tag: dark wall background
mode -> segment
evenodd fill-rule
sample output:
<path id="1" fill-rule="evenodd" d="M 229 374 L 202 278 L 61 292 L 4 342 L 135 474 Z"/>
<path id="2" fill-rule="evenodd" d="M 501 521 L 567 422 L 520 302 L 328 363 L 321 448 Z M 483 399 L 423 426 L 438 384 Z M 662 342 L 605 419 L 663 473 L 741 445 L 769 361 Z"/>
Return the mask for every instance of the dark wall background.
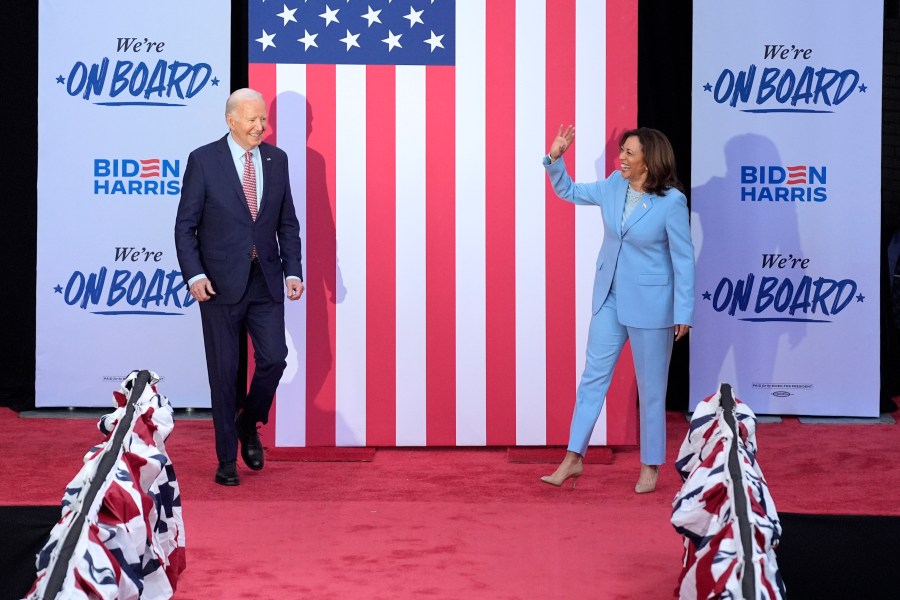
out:
<path id="1" fill-rule="evenodd" d="M 0 158 L 2 178 L 5 183 L 4 214 L 0 221 L 0 249 L 3 281 L 0 290 L 0 309 L 4 357 L 0 362 L 0 404 L 19 410 L 34 406 L 35 345 L 35 288 L 37 207 L 36 198 L 37 164 L 37 59 L 38 3 L 25 3 L 17 7 L 15 18 L 0 19 L 0 50 L 5 106 L 4 131 L 7 135 Z M 638 124 L 663 130 L 672 141 L 682 183 L 690 191 L 690 92 L 692 27 L 690 2 L 639 1 L 639 89 Z M 895 407 L 889 398 L 900 394 L 900 336 L 893 320 L 886 255 L 887 240 L 900 228 L 900 0 L 885 0 L 882 144 L 882 274 L 881 356 L 877 356 L 873 339 L 872 360 L 880 360 L 882 376 L 882 407 L 889 411 Z M 245 36 L 247 0 L 232 1 L 232 88 L 243 87 L 247 85 Z M 668 404 L 671 409 L 687 409 L 688 397 L 688 345 L 680 342 L 673 353 Z"/>
<path id="2" fill-rule="evenodd" d="M 882 224 L 881 246 L 883 250 L 881 259 L 882 285 L 881 352 L 880 359 L 882 379 L 882 410 L 892 410 L 897 408 L 890 398 L 900 396 L 900 298 L 892 300 L 890 286 L 892 272 L 888 269 L 886 249 L 891 236 L 900 231 L 900 0 L 886 0 L 885 6 L 883 66 L 882 127 L 882 200 L 881 204 Z"/>
<path id="3" fill-rule="evenodd" d="M 678 174 L 690 204 L 691 174 L 691 120 L 692 10 L 682 2 L 657 2 L 646 0 L 639 1 L 638 46 L 638 125 L 657 129 L 665 133 L 669 138 L 676 156 Z M 667 395 L 667 408 L 674 410 L 687 410 L 689 399 L 689 345 L 688 340 L 682 340 L 673 347 Z"/>
<path id="4" fill-rule="evenodd" d="M 34 404 L 35 346 L 35 283 L 37 210 L 36 203 L 37 157 L 37 2 L 23 4 L 15 8 L 15 18 L 8 12 L 0 21 L 0 54 L 2 65 L 3 96 L 8 98 L 5 110 L 7 117 L 6 135 L 0 153 L 0 177 L 5 183 L 3 215 L 0 221 L 0 263 L 2 267 L 2 285 L 0 289 L 0 329 L 2 333 L 3 358 L 0 362 L 0 404 L 20 409 Z"/>

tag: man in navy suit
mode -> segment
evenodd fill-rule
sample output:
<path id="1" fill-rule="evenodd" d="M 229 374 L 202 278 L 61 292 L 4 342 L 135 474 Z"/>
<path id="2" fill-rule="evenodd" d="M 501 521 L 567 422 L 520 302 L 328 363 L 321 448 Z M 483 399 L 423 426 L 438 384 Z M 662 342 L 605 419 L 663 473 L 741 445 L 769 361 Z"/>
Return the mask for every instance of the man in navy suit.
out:
<path id="1" fill-rule="evenodd" d="M 242 459 L 251 470 L 263 469 L 264 455 L 256 424 L 266 423 L 274 395 L 286 365 L 287 349 L 284 327 L 284 287 L 290 300 L 298 300 L 303 293 L 300 231 L 290 188 L 287 156 L 282 150 L 262 141 L 267 125 L 267 106 L 260 92 L 243 88 L 232 93 L 226 104 L 226 121 L 231 132 L 219 140 L 194 150 L 188 158 L 175 225 L 175 241 L 179 264 L 192 296 L 199 303 L 210 387 L 218 466 L 214 480 L 221 485 L 239 485 L 236 458 L 239 440 Z M 253 345 L 255 369 L 246 399 L 238 388 L 239 344 L 242 327 L 246 327 Z"/>

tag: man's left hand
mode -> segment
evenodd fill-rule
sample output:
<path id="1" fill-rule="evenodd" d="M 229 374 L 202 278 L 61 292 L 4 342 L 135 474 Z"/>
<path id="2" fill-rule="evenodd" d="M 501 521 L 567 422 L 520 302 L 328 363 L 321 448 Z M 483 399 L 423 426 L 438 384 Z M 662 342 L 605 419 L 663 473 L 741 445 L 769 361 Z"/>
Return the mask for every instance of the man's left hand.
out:
<path id="1" fill-rule="evenodd" d="M 287 290 L 287 296 L 289 300 L 294 301 L 299 299 L 302 295 L 305 289 L 303 282 L 297 279 L 287 279 L 285 283 Z"/>

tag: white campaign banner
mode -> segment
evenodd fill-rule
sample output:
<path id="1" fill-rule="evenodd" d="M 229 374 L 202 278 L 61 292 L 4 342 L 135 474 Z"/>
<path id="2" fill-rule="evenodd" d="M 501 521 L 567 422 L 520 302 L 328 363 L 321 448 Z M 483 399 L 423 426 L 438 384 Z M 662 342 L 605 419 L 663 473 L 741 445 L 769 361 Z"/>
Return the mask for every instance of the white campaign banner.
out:
<path id="1" fill-rule="evenodd" d="M 175 255 L 173 226 L 187 154 L 194 148 L 225 134 L 224 105 L 230 89 L 230 4 L 220 0 L 162 1 L 136 4 L 112 0 L 81 2 L 41 0 L 39 7 L 38 210 L 36 296 L 36 406 L 105 406 L 121 380 L 136 368 L 157 371 L 175 407 L 208 407 L 209 395 L 199 314 L 183 283 Z"/>
<path id="2" fill-rule="evenodd" d="M 692 225 L 697 258 L 696 321 L 691 336 L 691 408 L 725 381 L 756 413 L 834 416 L 878 416 L 879 401 L 879 270 L 881 145 L 882 3 L 829 1 L 815 3 L 775 0 L 746 3 L 699 0 L 694 2 L 692 141 Z"/>

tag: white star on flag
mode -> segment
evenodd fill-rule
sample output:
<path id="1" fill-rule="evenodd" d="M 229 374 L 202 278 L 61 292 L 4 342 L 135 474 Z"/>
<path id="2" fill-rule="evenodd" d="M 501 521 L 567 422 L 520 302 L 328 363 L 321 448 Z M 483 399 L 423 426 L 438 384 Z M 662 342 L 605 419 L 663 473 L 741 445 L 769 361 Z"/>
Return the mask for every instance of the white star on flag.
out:
<path id="1" fill-rule="evenodd" d="M 374 11 L 371 6 L 368 6 L 368 12 L 361 17 L 368 21 L 368 25 L 370 28 L 373 22 L 381 23 L 379 16 L 381 10 Z"/>
<path id="2" fill-rule="evenodd" d="M 347 50 L 348 52 L 352 46 L 360 47 L 357 40 L 360 34 L 353 34 L 347 29 L 345 37 L 339 40 L 347 45 Z"/>
<path id="3" fill-rule="evenodd" d="M 275 47 L 274 40 L 275 34 L 267 34 L 265 30 L 262 30 L 262 37 L 256 39 L 255 41 L 262 43 L 262 50 L 264 51 L 268 46 Z"/>
<path id="4" fill-rule="evenodd" d="M 340 9 L 336 9 L 332 10 L 326 3 L 325 12 L 319 15 L 321 17 L 325 20 L 325 25 L 326 27 L 332 22 L 338 23 L 337 13 L 338 13 Z"/>
<path id="5" fill-rule="evenodd" d="M 308 50 L 310 46 L 318 47 L 315 39 L 318 34 L 311 34 L 304 28 L 304 37 L 297 40 L 298 42 L 302 42 L 305 46 L 305 50 Z"/>
<path id="6" fill-rule="evenodd" d="M 285 27 L 289 21 L 298 22 L 294 15 L 297 9 L 290 9 L 284 4 L 282 13 L 278 13 L 277 16 L 281 17 L 284 22 Z"/>
<path id="7" fill-rule="evenodd" d="M 431 31 L 431 37 L 423 42 L 431 46 L 431 52 L 433 52 L 437 47 L 444 48 L 443 44 L 441 42 L 444 36 L 443 34 L 438 36 L 437 37 L 433 31 Z"/>
<path id="8" fill-rule="evenodd" d="M 388 50 L 389 52 L 395 47 L 403 48 L 399 41 L 402 34 L 395 35 L 389 30 L 388 34 L 388 38 L 381 40 L 383 42 L 388 44 Z"/>
<path id="9" fill-rule="evenodd" d="M 411 5 L 409 14 L 403 17 L 410 21 L 410 29 L 417 23 L 424 24 L 421 19 L 421 15 L 425 10 L 415 11 Z"/>

